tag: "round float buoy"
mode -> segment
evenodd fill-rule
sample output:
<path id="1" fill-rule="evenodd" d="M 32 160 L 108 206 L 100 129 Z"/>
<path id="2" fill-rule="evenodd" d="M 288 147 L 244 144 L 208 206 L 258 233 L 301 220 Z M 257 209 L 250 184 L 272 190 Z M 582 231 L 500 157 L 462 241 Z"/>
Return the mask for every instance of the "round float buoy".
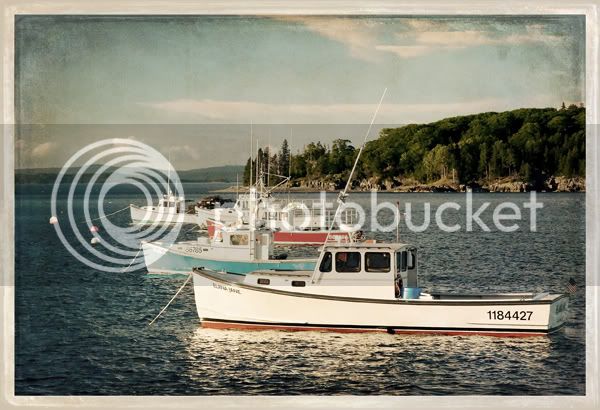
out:
<path id="1" fill-rule="evenodd" d="M 93 225 L 90 228 L 90 232 L 94 233 L 99 231 L 99 228 L 97 226 Z"/>
<path id="2" fill-rule="evenodd" d="M 93 238 L 92 238 L 90 242 L 91 242 L 92 245 L 94 245 L 100 242 L 100 239 L 96 237 L 95 237 Z"/>
<path id="3" fill-rule="evenodd" d="M 49 220 L 49 223 L 53 225 L 58 223 L 58 220 L 56 216 L 52 216 Z"/>

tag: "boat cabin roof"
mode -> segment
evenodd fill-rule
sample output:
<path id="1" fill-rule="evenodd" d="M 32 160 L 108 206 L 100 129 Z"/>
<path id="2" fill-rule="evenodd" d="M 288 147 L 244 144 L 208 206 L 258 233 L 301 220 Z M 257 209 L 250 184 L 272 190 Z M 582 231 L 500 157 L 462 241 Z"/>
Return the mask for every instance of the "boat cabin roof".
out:
<path id="1" fill-rule="evenodd" d="M 324 246 L 324 251 L 356 251 L 367 250 L 371 251 L 375 250 L 388 251 L 395 251 L 411 247 L 411 245 L 403 243 L 379 243 L 359 242 L 357 243 L 340 243 L 328 244 Z"/>

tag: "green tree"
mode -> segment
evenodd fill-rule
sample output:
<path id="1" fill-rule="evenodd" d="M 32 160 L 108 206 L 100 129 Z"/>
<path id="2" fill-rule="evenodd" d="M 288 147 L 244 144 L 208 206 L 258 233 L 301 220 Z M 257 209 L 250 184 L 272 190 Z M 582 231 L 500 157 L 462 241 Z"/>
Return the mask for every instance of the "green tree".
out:
<path id="1" fill-rule="evenodd" d="M 278 157 L 279 158 L 278 165 L 278 173 L 281 175 L 288 175 L 289 171 L 290 163 L 290 152 L 287 139 L 284 139 L 281 146 Z"/>

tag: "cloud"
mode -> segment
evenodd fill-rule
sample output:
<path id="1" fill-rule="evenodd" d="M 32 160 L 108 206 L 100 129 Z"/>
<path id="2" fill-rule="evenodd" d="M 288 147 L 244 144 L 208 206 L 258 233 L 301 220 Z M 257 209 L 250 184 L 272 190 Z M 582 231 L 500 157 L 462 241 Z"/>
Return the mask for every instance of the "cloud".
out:
<path id="1" fill-rule="evenodd" d="M 56 143 L 52 142 L 45 142 L 34 147 L 31 152 L 32 157 L 37 158 L 42 158 L 48 155 L 53 152 L 56 147 Z"/>
<path id="2" fill-rule="evenodd" d="M 285 17 L 278 17 L 279 20 L 299 23 L 309 30 L 331 40 L 344 44 L 348 46 L 350 55 L 356 58 L 369 61 L 375 59 L 373 46 L 376 42 L 376 33 L 373 25 L 362 19 L 336 17 L 302 16 L 287 16 Z"/>
<path id="3" fill-rule="evenodd" d="M 370 20 L 354 18 L 309 16 L 278 17 L 280 20 L 299 23 L 308 29 L 326 38 L 346 45 L 351 56 L 362 60 L 371 61 L 377 60 L 383 53 L 390 53 L 402 58 L 410 59 L 441 51 L 449 51 L 487 45 L 518 45 L 538 43 L 553 44 L 564 39 L 560 36 L 545 33 L 543 24 L 531 24 L 519 27 L 520 31 L 504 31 L 493 27 L 489 30 L 466 30 L 454 27 L 451 23 L 443 21 L 426 19 L 411 19 L 403 20 L 406 30 L 396 33 L 396 43 L 381 43 L 380 25 Z"/>
<path id="4" fill-rule="evenodd" d="M 249 101 L 238 101 L 179 99 L 167 101 L 140 104 L 165 113 L 184 115 L 214 123 L 256 123 L 355 124 L 368 123 L 375 109 L 375 104 L 272 104 Z M 383 103 L 376 119 L 378 123 L 402 124 L 400 123 L 431 121 L 449 116 L 489 111 L 499 111 L 513 108 L 516 102 L 503 99 L 488 98 L 476 100 L 441 103 L 400 104 Z M 529 101 L 521 101 L 519 106 L 532 106 L 553 105 L 550 96 L 531 96 Z"/>
<path id="5" fill-rule="evenodd" d="M 198 161 L 202 158 L 197 148 L 186 144 L 182 145 L 169 146 L 163 151 L 167 153 L 163 155 L 168 158 L 170 155 L 172 163 L 176 163 L 179 161 L 189 160 Z"/>
<path id="6" fill-rule="evenodd" d="M 396 33 L 396 35 L 400 42 L 409 43 L 413 45 L 375 45 L 377 50 L 394 53 L 402 58 L 412 58 L 442 51 L 455 50 L 488 45 L 495 46 L 508 45 L 519 45 L 540 43 L 555 44 L 563 40 L 561 36 L 544 33 L 542 25 L 526 25 L 524 32 L 507 34 L 492 31 L 472 30 L 450 30 L 442 24 L 436 25 L 426 24 L 420 25 L 413 22 L 410 26 L 427 30 Z"/>

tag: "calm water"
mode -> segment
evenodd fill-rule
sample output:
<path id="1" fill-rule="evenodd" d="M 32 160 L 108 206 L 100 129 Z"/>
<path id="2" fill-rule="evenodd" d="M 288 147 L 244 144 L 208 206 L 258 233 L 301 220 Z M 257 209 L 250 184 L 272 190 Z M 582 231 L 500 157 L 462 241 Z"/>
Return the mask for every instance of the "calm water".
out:
<path id="1" fill-rule="evenodd" d="M 356 334 L 218 331 L 199 328 L 191 286 L 186 287 L 170 308 L 152 327 L 146 326 L 183 283 L 184 277 L 152 277 L 141 270 L 124 273 L 106 273 L 88 268 L 65 251 L 49 222 L 51 185 L 19 186 L 16 199 L 16 395 L 96 395 L 331 394 L 438 395 L 494 394 L 513 395 L 580 395 L 585 393 L 585 304 L 583 287 L 585 279 L 585 196 L 581 194 L 538 194 L 545 207 L 538 212 L 538 233 L 522 229 L 512 233 L 474 231 L 445 233 L 433 228 L 420 234 L 401 230 L 401 240 L 419 245 L 421 282 L 424 288 L 448 291 L 563 291 L 570 276 L 581 286 L 572 301 L 570 321 L 565 329 L 551 337 L 515 339 L 484 337 L 408 336 L 381 334 Z M 430 202 L 432 210 L 448 199 L 464 205 L 465 194 L 381 194 L 379 200 L 411 202 L 418 221 L 423 219 L 423 202 Z M 520 205 L 529 198 L 524 194 L 474 194 L 474 204 L 513 201 Z M 106 213 L 142 199 L 132 192 L 112 190 Z M 219 185 L 189 184 L 184 186 L 189 199 Z M 464 222 L 464 212 L 449 211 L 447 223 Z M 109 218 L 119 226 L 130 222 L 127 211 Z M 369 200 L 367 194 L 353 194 L 350 199 L 366 204 Z M 488 209 L 481 218 L 491 225 L 492 212 Z M 376 235 L 380 239 L 394 239 L 395 233 Z M 306 193 L 295 197 L 315 197 Z M 189 231 L 181 236 L 194 237 Z"/>

